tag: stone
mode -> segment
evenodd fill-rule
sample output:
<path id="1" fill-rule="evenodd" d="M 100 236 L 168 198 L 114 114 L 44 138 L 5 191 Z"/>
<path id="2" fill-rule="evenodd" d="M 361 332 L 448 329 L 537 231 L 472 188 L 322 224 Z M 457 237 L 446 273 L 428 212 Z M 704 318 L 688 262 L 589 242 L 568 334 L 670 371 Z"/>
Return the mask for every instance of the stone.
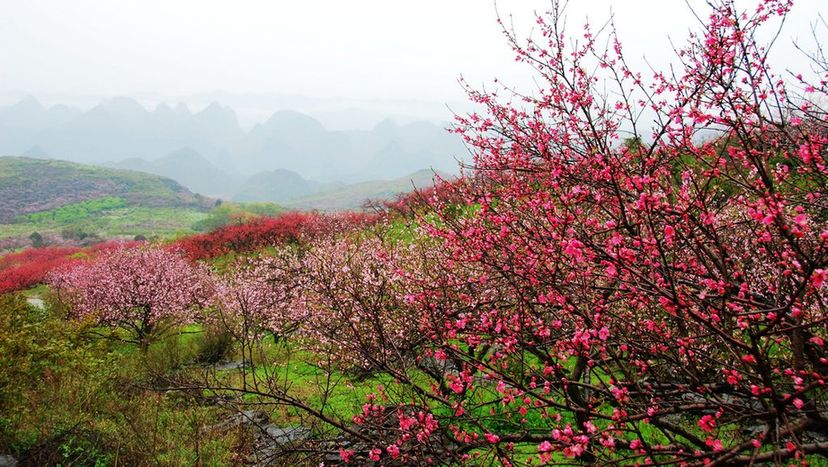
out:
<path id="1" fill-rule="evenodd" d="M 260 438 L 266 441 L 282 445 L 305 440 L 309 438 L 311 434 L 310 428 L 300 426 L 286 427 L 279 426 L 271 423 L 263 428 Z"/>
<path id="2" fill-rule="evenodd" d="M 258 427 L 262 427 L 269 423 L 270 417 L 266 412 L 259 410 L 246 410 L 241 412 L 234 414 L 223 421 L 217 424 L 203 427 L 202 430 L 206 432 L 217 431 L 224 431 L 241 426 L 253 425 Z"/>
<path id="3" fill-rule="evenodd" d="M 245 367 L 245 363 L 241 361 L 234 362 L 219 362 L 212 366 L 217 371 L 225 371 L 230 370 L 241 369 Z"/>

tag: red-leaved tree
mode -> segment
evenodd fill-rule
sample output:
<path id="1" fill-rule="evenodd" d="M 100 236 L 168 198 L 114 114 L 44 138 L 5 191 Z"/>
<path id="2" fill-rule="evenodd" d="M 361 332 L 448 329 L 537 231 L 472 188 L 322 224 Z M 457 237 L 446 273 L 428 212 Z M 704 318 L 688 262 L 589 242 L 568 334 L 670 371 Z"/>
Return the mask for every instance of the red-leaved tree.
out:
<path id="1" fill-rule="evenodd" d="M 174 248 L 182 250 L 190 260 L 200 260 L 213 258 L 231 253 L 242 253 L 254 251 L 262 248 L 276 246 L 301 240 L 310 240 L 320 235 L 330 233 L 336 230 L 368 225 L 376 221 L 377 215 L 355 213 L 332 214 L 289 212 L 273 217 L 261 217 L 242 224 L 225 226 L 208 233 L 189 236 L 179 240 L 173 244 Z"/>
<path id="2" fill-rule="evenodd" d="M 51 271 L 85 260 L 93 258 L 99 253 L 118 248 L 127 247 L 136 244 L 133 242 L 107 241 L 83 248 L 75 247 L 56 247 L 28 248 L 19 252 L 9 253 L 0 257 L 0 294 L 23 290 L 43 282 Z"/>

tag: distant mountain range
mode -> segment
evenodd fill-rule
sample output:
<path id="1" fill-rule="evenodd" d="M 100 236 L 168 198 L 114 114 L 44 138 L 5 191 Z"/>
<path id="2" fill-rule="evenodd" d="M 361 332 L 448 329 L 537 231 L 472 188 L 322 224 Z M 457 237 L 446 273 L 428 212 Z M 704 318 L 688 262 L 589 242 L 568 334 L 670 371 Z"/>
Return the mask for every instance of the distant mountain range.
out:
<path id="1" fill-rule="evenodd" d="M 137 170 L 169 177 L 195 192 L 230 199 L 283 202 L 341 188 L 345 185 L 376 180 L 394 180 L 425 168 L 451 174 L 457 171 L 457 160 L 467 154 L 461 140 L 438 125 L 426 121 L 401 125 L 387 119 L 369 130 L 328 131 L 318 120 L 297 112 L 279 111 L 246 132 L 240 127 L 233 109 L 214 102 L 198 112 L 193 112 L 186 106 L 161 104 L 149 111 L 133 99 L 121 97 L 109 99 L 86 111 L 60 105 L 47 107 L 30 97 L 0 111 L 0 154 L 53 158 Z"/>

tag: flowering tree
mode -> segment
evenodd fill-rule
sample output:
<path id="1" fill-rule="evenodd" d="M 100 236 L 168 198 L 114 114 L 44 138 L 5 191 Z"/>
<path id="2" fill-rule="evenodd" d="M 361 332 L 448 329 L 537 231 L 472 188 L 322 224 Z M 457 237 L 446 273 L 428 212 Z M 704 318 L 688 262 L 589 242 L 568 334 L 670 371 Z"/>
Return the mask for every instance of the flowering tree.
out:
<path id="1" fill-rule="evenodd" d="M 218 324 L 229 330 L 240 340 L 247 340 L 241 336 L 255 337 L 266 331 L 277 338 L 291 333 L 301 320 L 300 312 L 294 310 L 295 305 L 299 299 L 301 282 L 301 267 L 294 252 L 289 249 L 281 249 L 274 255 L 270 254 L 252 258 L 245 258 L 239 261 L 225 274 L 216 280 L 215 302 L 219 313 L 207 319 L 222 320 Z"/>
<path id="2" fill-rule="evenodd" d="M 473 456 L 492 456 L 513 463 L 528 445 L 542 463 L 572 458 L 585 462 L 768 462 L 826 452 L 828 354 L 825 349 L 827 236 L 826 222 L 826 112 L 815 104 L 824 100 L 828 79 L 824 61 L 818 61 L 816 84 L 797 76 L 792 86 L 768 66 L 767 49 L 754 41 L 762 25 L 787 14 L 791 2 L 768 0 L 751 13 L 737 11 L 732 1 L 715 2 L 703 30 L 678 52 L 682 67 L 673 74 L 655 73 L 650 86 L 627 65 L 613 33 L 604 51 L 587 27 L 582 40 L 569 48 L 557 4 L 549 16 L 538 19 L 544 42 L 530 40 L 524 45 L 510 35 L 518 60 L 532 65 L 543 82 L 538 96 L 516 96 L 523 106 L 500 102 L 495 93 L 470 93 L 489 113 L 461 118 L 459 129 L 475 152 L 474 176 L 452 186 L 465 203 L 433 202 L 440 223 L 423 218 L 430 234 L 445 241 L 441 263 L 450 274 L 442 289 L 429 282 L 413 299 L 432 320 L 426 327 L 439 353 L 462 363 L 451 390 L 437 392 L 456 411 L 439 422 Z M 639 124 L 646 111 L 655 116 L 655 128 L 646 134 Z M 498 401 L 484 418 L 478 401 L 490 401 Z M 612 92 L 599 96 L 594 89 L 606 85 Z M 792 94 L 797 85 L 805 94 L 799 98 Z"/>
<path id="3" fill-rule="evenodd" d="M 317 236 L 352 227 L 369 225 L 377 220 L 377 216 L 369 214 L 351 213 L 322 215 L 315 213 L 288 212 L 274 217 L 260 217 L 241 224 L 224 226 L 208 233 L 189 236 L 177 241 L 172 247 L 182 250 L 190 260 L 200 260 L 213 258 L 230 253 L 250 252 L 267 247 L 292 243 L 302 240 L 310 240 Z"/>
<path id="4" fill-rule="evenodd" d="M 518 60 L 532 66 L 540 84 L 536 95 L 469 91 L 472 99 L 487 111 L 459 118 L 457 127 L 476 157 L 470 174 L 427 195 L 428 206 L 399 210 L 415 217 L 426 239 L 416 237 L 405 255 L 394 244 L 361 242 L 323 244 L 307 265 L 308 329 L 343 358 L 353 358 L 393 377 L 395 384 L 376 392 L 350 421 L 315 415 L 340 429 L 339 459 L 345 462 L 380 462 L 385 465 L 439 463 L 733 464 L 776 463 L 828 454 L 828 353 L 825 348 L 828 253 L 827 190 L 828 114 L 820 105 L 828 93 L 828 61 L 817 51 L 811 76 L 780 76 L 768 65 L 768 45 L 756 43 L 763 31 L 789 14 L 790 1 L 762 0 L 752 12 L 740 12 L 731 0 L 713 1 L 702 29 L 678 50 L 679 66 L 670 73 L 656 72 L 646 79 L 628 67 L 611 27 L 607 29 L 605 51 L 588 26 L 572 44 L 562 28 L 563 8 L 554 0 L 550 14 L 537 18 L 541 37 L 523 42 L 507 29 Z M 302 406 L 282 393 L 276 398 Z M 641 124 L 652 115 L 653 127 Z"/>
<path id="5" fill-rule="evenodd" d="M 294 250 L 288 247 L 278 249 L 276 253 L 250 258 L 241 259 L 223 275 L 216 277 L 214 307 L 205 317 L 206 322 L 228 333 L 238 342 L 241 351 L 244 385 L 247 386 L 247 374 L 246 369 L 253 360 L 256 344 L 260 342 L 265 333 L 272 335 L 275 343 L 285 336 L 292 334 L 301 324 L 303 317 L 302 308 L 297 306 L 300 300 L 302 279 L 301 266 Z"/>
<path id="6" fill-rule="evenodd" d="M 156 246 L 117 249 L 104 252 L 94 261 L 79 264 L 50 273 L 49 282 L 68 305 L 73 316 L 80 318 L 92 318 L 102 325 L 124 328 L 131 331 L 132 337 L 129 341 L 139 344 L 144 352 L 152 340 L 170 326 L 192 322 L 197 317 L 197 308 L 206 305 L 212 299 L 212 288 L 209 276 L 205 270 L 186 261 L 181 254 Z"/>
<path id="7" fill-rule="evenodd" d="M 403 362 L 411 359 L 411 351 L 422 339 L 417 331 L 419 319 L 404 306 L 401 282 L 404 278 L 401 268 L 407 264 L 407 252 L 402 248 L 392 248 L 377 238 L 344 237 L 323 239 L 315 243 L 303 256 L 303 286 L 300 306 L 306 317 L 301 328 L 302 339 L 311 348 L 347 369 L 365 371 L 383 370 L 392 373 L 400 369 Z"/>

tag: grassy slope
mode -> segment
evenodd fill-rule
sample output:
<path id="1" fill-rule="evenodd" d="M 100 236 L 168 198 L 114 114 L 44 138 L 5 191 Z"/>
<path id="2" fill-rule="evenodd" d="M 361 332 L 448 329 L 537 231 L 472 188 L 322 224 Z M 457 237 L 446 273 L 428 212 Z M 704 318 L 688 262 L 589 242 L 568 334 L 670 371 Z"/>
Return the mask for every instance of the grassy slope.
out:
<path id="1" fill-rule="evenodd" d="M 103 238 L 140 235 L 168 237 L 194 233 L 193 225 L 207 218 L 209 214 L 196 209 L 184 207 L 127 207 L 101 212 L 91 217 L 76 221 L 63 221 L 23 222 L 7 224 L 0 224 L 0 238 L 28 235 L 35 231 L 42 234 L 53 233 L 57 234 L 68 228 L 78 228 L 88 233 L 94 233 Z"/>
<path id="2" fill-rule="evenodd" d="M 101 236 L 168 235 L 192 232 L 192 225 L 206 217 L 206 212 L 212 205 L 212 200 L 190 192 L 174 181 L 158 176 L 139 172 L 78 164 L 62 161 L 14 157 L 0 157 L 0 237 L 26 236 L 35 231 L 46 233 L 58 233 L 67 228 L 78 228 Z M 72 216 L 60 215 L 67 211 L 66 207 L 87 205 L 92 201 L 113 197 L 123 199 L 125 205 Z M 26 214 L 51 212 L 59 215 L 31 216 Z"/>
<path id="3" fill-rule="evenodd" d="M 398 179 L 387 181 L 369 181 L 346 186 L 340 189 L 332 190 L 289 201 L 284 203 L 287 207 L 306 210 L 311 209 L 326 211 L 339 211 L 357 209 L 361 208 L 366 200 L 380 200 L 393 199 L 395 195 L 411 191 L 415 188 L 426 188 L 433 184 L 434 173 L 430 170 L 422 170 Z"/>

